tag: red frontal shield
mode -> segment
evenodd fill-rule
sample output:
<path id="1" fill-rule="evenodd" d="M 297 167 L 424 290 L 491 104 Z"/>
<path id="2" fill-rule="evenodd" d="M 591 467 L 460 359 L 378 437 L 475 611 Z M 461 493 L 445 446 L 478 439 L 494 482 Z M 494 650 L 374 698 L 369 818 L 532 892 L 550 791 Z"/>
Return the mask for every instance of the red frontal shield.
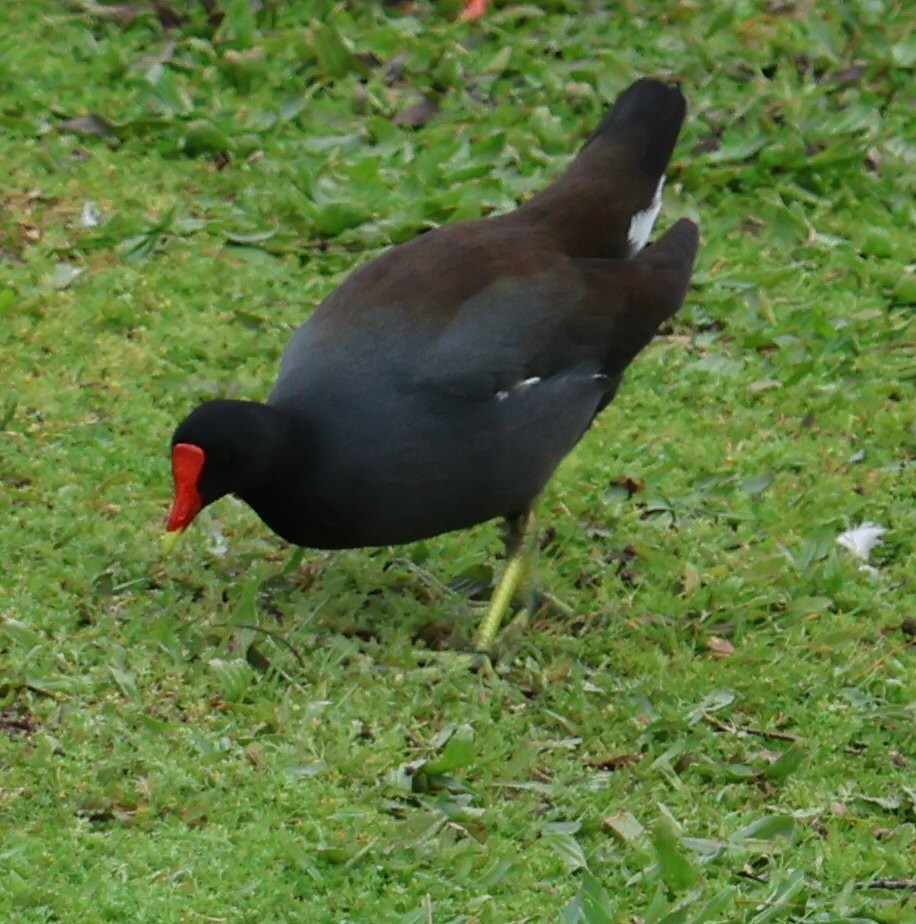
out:
<path id="1" fill-rule="evenodd" d="M 174 499 L 167 523 L 167 532 L 185 529 L 201 509 L 203 504 L 198 488 L 199 479 L 205 463 L 205 452 L 195 444 L 179 443 L 172 447 L 172 465 L 174 485 Z"/>

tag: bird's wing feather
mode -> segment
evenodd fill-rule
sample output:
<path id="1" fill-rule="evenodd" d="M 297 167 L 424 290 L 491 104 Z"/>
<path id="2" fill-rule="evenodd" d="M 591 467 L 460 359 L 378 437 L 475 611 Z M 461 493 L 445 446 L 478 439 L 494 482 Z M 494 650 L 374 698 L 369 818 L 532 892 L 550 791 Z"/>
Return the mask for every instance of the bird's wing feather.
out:
<path id="1" fill-rule="evenodd" d="M 568 314 L 584 297 L 584 286 L 579 273 L 569 265 L 563 273 L 549 267 L 545 272 L 524 276 L 506 276 L 493 279 L 480 291 L 463 302 L 427 350 L 412 378 L 412 386 L 441 390 L 472 399 L 489 399 L 527 379 L 547 376 L 561 371 L 552 360 L 551 347 Z"/>
<path id="2" fill-rule="evenodd" d="M 631 260 L 601 259 L 580 260 L 556 259 L 542 271 L 525 276 L 498 277 L 461 304 L 427 350 L 411 381 L 412 386 L 441 390 L 471 399 L 488 399 L 534 377 L 543 378 L 566 372 L 584 363 L 609 378 L 616 378 L 653 337 L 659 325 L 679 309 L 687 289 L 697 245 L 697 228 L 685 219 L 671 228 L 654 245 Z"/>

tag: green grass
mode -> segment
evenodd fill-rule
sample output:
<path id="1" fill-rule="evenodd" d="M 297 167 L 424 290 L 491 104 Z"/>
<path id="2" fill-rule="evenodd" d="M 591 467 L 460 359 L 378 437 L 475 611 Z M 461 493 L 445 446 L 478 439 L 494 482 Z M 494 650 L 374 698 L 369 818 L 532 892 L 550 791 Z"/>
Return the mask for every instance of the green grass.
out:
<path id="1" fill-rule="evenodd" d="M 11 921 L 602 922 L 913 922 L 914 841 L 913 342 L 912 38 L 905 3 L 755 4 L 544 2 L 536 7 L 497 3 L 480 27 L 458 25 L 426 2 L 412 13 L 375 3 L 273 2 L 256 18 L 237 0 L 216 35 L 195 3 L 188 23 L 166 35 L 151 16 L 123 25 L 87 3 L 6 3 L 0 49 L 0 347 L 4 383 L 0 403 L 0 767 L 0 918 Z M 639 74 L 679 76 L 692 106 L 671 170 L 663 225 L 684 214 L 701 222 L 703 247 L 687 307 L 633 368 L 617 400 L 558 473 L 542 504 L 541 582 L 577 615 L 541 617 L 488 681 L 430 659 L 425 641 L 459 645 L 472 634 L 478 604 L 437 587 L 494 560 L 499 538 L 493 525 L 398 550 L 291 555 L 246 507 L 225 499 L 204 516 L 174 558 L 162 561 L 157 544 L 171 490 L 167 448 L 173 426 L 197 402 L 213 395 L 265 396 L 288 334 L 357 263 L 429 226 L 506 209 L 557 174 L 615 94 Z M 865 519 L 889 528 L 866 573 L 835 537 Z M 438 110 L 417 128 L 394 121 L 424 94 Z M 863 888 L 861 884 L 910 879 L 909 889 Z M 87 201 L 105 220 L 79 227 Z"/>

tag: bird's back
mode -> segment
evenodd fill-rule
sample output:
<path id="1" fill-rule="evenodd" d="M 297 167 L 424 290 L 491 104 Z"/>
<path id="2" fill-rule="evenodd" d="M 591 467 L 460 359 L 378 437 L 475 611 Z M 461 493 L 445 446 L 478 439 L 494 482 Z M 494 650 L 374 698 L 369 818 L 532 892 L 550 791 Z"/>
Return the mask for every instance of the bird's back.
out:
<path id="1" fill-rule="evenodd" d="M 392 354 L 423 364 L 423 354 L 442 338 L 455 339 L 454 325 L 466 326 L 471 315 L 475 324 L 503 328 L 518 350 L 543 353 L 543 342 L 557 345 L 558 330 L 567 330 L 569 345 L 579 336 L 578 328 L 585 327 L 596 357 L 616 337 L 614 321 L 628 312 L 658 324 L 677 310 L 687 289 L 698 238 L 693 223 L 683 222 L 656 243 L 651 251 L 643 252 L 660 202 L 660 188 L 686 109 L 681 91 L 652 78 L 635 81 L 619 98 L 563 174 L 540 193 L 509 214 L 443 226 L 387 251 L 353 272 L 315 312 L 289 345 L 281 376 L 302 372 L 302 366 L 342 368 L 343 353 L 365 368 L 375 355 L 387 370 L 395 371 Z M 475 350 L 505 352 L 506 345 L 476 336 Z M 549 292 L 552 308 L 545 315 L 543 295 Z M 629 352 L 611 347 L 614 357 Z"/>

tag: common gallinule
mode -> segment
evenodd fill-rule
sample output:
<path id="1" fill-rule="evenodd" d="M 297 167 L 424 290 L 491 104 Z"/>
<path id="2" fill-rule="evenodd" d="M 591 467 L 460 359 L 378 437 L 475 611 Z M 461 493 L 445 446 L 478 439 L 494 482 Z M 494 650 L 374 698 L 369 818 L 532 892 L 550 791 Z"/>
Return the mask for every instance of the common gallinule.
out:
<path id="1" fill-rule="evenodd" d="M 475 649 L 490 652 L 502 620 L 525 575 L 525 527 L 531 508 L 555 469 L 617 392 L 625 368 L 683 303 L 699 241 L 696 225 L 683 218 L 646 248 L 660 205 L 665 172 L 686 110 L 681 91 L 654 79 L 641 79 L 623 93 L 561 177 L 510 214 L 438 228 L 385 252 L 353 272 L 294 334 L 283 355 L 278 379 L 266 402 L 210 400 L 196 408 L 174 431 L 171 452 L 175 492 L 166 530 L 178 537 L 203 507 L 232 492 L 248 503 L 271 529 L 293 544 L 326 549 L 401 544 L 502 517 L 509 523 L 507 566 L 475 639 Z"/>

